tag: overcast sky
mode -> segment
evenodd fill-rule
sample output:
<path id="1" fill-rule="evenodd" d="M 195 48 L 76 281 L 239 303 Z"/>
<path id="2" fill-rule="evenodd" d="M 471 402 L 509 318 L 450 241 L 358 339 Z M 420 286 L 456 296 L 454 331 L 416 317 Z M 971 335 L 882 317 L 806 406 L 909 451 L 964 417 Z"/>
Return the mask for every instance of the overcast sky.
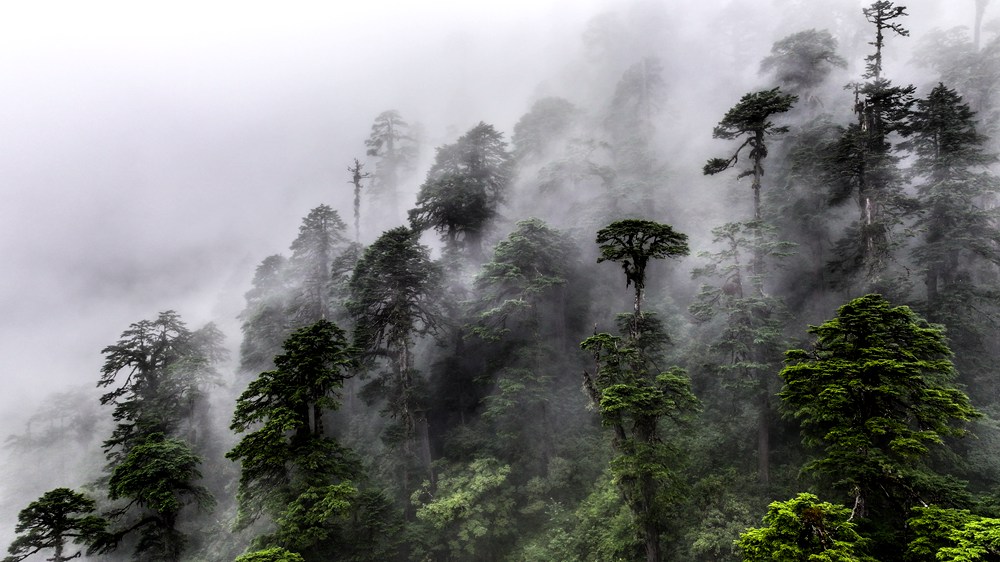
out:
<path id="1" fill-rule="evenodd" d="M 236 341 L 234 320 L 255 264 L 269 254 L 286 251 L 302 216 L 321 202 L 349 210 L 346 167 L 354 156 L 364 157 L 363 141 L 376 114 L 392 107 L 429 123 L 429 141 L 440 144 L 447 129 L 463 130 L 483 118 L 508 128 L 523 110 L 548 63 L 576 49 L 581 24 L 592 12 L 587 1 L 395 2 L 366 0 L 362 2 L 6 2 L 0 10 L 0 348 L 1 404 L 7 414 L 42 397 L 48 387 L 75 381 L 89 386 L 97 380 L 101 347 L 113 343 L 128 324 L 172 307 L 195 327 L 214 319 Z"/>
<path id="2" fill-rule="evenodd" d="M 239 336 L 235 320 L 255 265 L 266 255 L 286 251 L 302 216 L 322 202 L 348 213 L 350 196 L 345 167 L 361 156 L 372 118 L 390 107 L 425 125 L 430 146 L 444 144 L 482 119 L 506 132 L 580 48 L 580 34 L 586 21 L 606 6 L 598 0 L 459 0 L 323 2 L 201 2 L 5 2 L 0 8 L 0 327 L 1 423 L 17 412 L 32 411 L 49 390 L 67 384 L 93 386 L 98 377 L 103 346 L 113 343 L 128 324 L 175 308 L 193 329 L 217 320 L 235 346 Z M 794 0 L 729 1 L 661 0 L 671 5 L 674 30 L 702 38 L 686 45 L 692 55 L 716 48 L 708 23 L 721 11 L 740 22 L 761 20 L 761 11 L 803 4 Z M 913 28 L 971 22 L 973 0 L 917 0 L 907 3 L 920 18 L 906 22 Z M 822 19 L 822 14 L 782 14 L 791 17 Z M 728 105 L 743 92 L 722 92 Z M 718 119 L 719 110 L 712 106 L 706 120 Z M 0 423 L 9 434 L 19 427 Z"/>

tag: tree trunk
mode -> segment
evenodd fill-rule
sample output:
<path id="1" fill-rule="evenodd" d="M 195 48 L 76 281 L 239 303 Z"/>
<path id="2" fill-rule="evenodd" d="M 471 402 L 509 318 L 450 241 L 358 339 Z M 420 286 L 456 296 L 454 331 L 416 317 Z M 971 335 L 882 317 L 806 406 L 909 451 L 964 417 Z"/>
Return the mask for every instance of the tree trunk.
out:
<path id="1" fill-rule="evenodd" d="M 761 387 L 758 399 L 758 478 L 760 483 L 765 487 L 769 485 L 769 480 L 770 422 L 770 410 L 769 397 L 766 382 L 763 378 L 765 374 L 761 373 Z"/>

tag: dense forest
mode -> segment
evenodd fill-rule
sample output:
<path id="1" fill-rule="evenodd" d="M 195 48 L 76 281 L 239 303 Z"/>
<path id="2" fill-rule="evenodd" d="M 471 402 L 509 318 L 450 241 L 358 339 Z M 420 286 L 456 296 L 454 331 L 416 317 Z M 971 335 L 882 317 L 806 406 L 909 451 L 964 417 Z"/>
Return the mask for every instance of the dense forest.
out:
<path id="1" fill-rule="evenodd" d="M 337 154 L 340 197 L 319 196 L 282 254 L 256 256 L 239 317 L 239 349 L 228 349 L 220 321 L 193 328 L 174 309 L 133 321 L 98 350 L 104 365 L 87 380 L 99 393 L 83 401 L 76 389 L 60 390 L 31 408 L 23 428 L 8 428 L 4 489 L 31 489 L 44 472 L 46 492 L 3 505 L 15 527 L 5 560 L 280 561 L 765 561 L 1000 561 L 1000 166 L 1000 28 L 987 19 L 989 0 L 974 0 L 966 26 L 911 36 L 908 19 L 920 14 L 893 1 L 822 3 L 831 28 L 804 27 L 746 49 L 765 34 L 723 29 L 734 53 L 767 51 L 763 59 L 739 61 L 757 82 L 745 91 L 719 88 L 727 104 L 705 131 L 686 128 L 681 51 L 643 51 L 633 36 L 668 8 L 644 3 L 593 17 L 579 33 L 590 69 L 588 89 L 536 96 L 508 132 L 485 116 L 433 148 L 418 116 L 387 108 L 356 134 L 356 153 Z"/>

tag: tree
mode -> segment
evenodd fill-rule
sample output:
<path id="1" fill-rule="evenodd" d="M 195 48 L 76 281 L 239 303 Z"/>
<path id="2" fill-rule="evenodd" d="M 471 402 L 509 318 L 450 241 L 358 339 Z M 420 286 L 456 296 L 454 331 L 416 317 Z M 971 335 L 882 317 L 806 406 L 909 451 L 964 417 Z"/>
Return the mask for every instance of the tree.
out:
<path id="1" fill-rule="evenodd" d="M 687 238 L 685 234 L 675 232 L 671 226 L 643 219 L 626 219 L 611 223 L 598 231 L 596 240 L 601 254 L 597 262 L 610 261 L 619 262 L 625 274 L 627 287 L 634 285 L 635 295 L 633 303 L 634 312 L 633 337 L 638 337 L 638 320 L 642 317 L 641 306 L 642 292 L 645 286 L 645 271 L 650 259 L 660 259 L 683 256 L 688 254 Z"/>
<path id="2" fill-rule="evenodd" d="M 420 396 L 418 371 L 414 368 L 413 347 L 415 337 L 437 332 L 441 317 L 439 298 L 442 275 L 440 269 L 430 258 L 429 250 L 418 242 L 420 233 L 399 226 L 382 234 L 364 253 L 357 265 L 350 283 L 351 297 L 348 306 L 355 323 L 355 342 L 368 360 L 387 356 L 390 367 L 367 384 L 369 396 L 387 399 L 383 412 L 397 422 L 386 431 L 386 439 L 390 444 L 401 447 L 403 456 L 400 477 L 405 492 L 409 489 L 409 465 L 417 460 L 430 473 L 430 448 L 425 406 Z M 422 451 L 416 450 L 418 438 Z"/>
<path id="3" fill-rule="evenodd" d="M 492 259 L 483 266 L 475 281 L 477 300 L 471 307 L 475 316 L 470 331 L 482 339 L 489 359 L 486 374 L 495 385 L 493 393 L 485 399 L 483 417 L 491 423 L 501 448 L 507 454 L 502 459 L 514 464 L 516 472 L 524 466 L 537 463 L 545 470 L 553 453 L 555 427 L 553 413 L 557 403 L 558 373 L 565 368 L 569 327 L 584 296 L 575 280 L 576 250 L 566 236 L 536 218 L 518 222 L 514 231 L 496 246 Z M 512 459 L 512 450 L 519 450 L 523 456 Z"/>
<path id="4" fill-rule="evenodd" d="M 167 438 L 163 433 L 153 433 L 130 449 L 125 457 L 113 470 L 108 484 L 109 498 L 113 500 L 127 500 L 127 504 L 113 513 L 117 518 L 126 515 L 134 506 L 142 510 L 127 527 L 102 538 L 91 550 L 106 553 L 116 548 L 119 542 L 126 534 L 139 530 L 139 539 L 135 547 L 136 559 L 178 562 L 187 539 L 177 529 L 179 512 L 189 502 L 205 509 L 214 505 L 214 501 L 207 489 L 193 483 L 202 477 L 197 467 L 202 461 L 183 440 Z"/>
<path id="5" fill-rule="evenodd" d="M 243 337 L 240 348 L 240 370 L 253 376 L 261 371 L 273 368 L 272 358 L 280 352 L 282 342 L 288 337 L 290 330 L 287 314 L 290 289 L 287 266 L 287 258 L 281 255 L 272 255 L 267 257 L 257 266 L 251 285 L 251 289 L 245 293 L 246 306 L 239 316 Z"/>
<path id="6" fill-rule="evenodd" d="M 397 110 L 387 110 L 379 114 L 374 120 L 369 138 L 365 142 L 367 149 L 367 155 L 377 158 L 373 186 L 373 193 L 388 200 L 391 216 L 395 222 L 398 212 L 400 175 L 409 169 L 416 155 L 414 139 L 410 132 L 410 127 Z"/>
<path id="7" fill-rule="evenodd" d="M 502 134 L 491 125 L 481 122 L 452 144 L 437 148 L 435 161 L 418 193 L 416 207 L 409 211 L 410 224 L 414 230 L 436 229 L 451 249 L 464 248 L 473 259 L 480 256 L 482 237 L 498 213 L 499 206 L 505 202 L 512 175 L 512 161 Z"/>
<path id="8" fill-rule="evenodd" d="M 287 264 L 293 279 L 294 292 L 290 301 L 289 318 L 295 327 L 305 326 L 321 320 L 331 319 L 334 314 L 330 298 L 334 287 L 330 268 L 337 256 L 345 250 L 349 243 L 344 234 L 346 227 L 338 212 L 326 205 L 320 205 L 309 212 L 302 222 L 298 235 L 291 245 L 292 254 Z"/>
<path id="9" fill-rule="evenodd" d="M 117 383 L 121 384 L 101 397 L 101 405 L 114 404 L 113 417 L 117 424 L 110 438 L 104 442 L 104 450 L 113 466 L 125 456 L 134 444 L 145 440 L 148 435 L 161 433 L 172 436 L 181 431 L 183 421 L 195 414 L 206 385 L 218 379 L 214 365 L 224 358 L 223 336 L 212 323 L 192 333 L 174 311 L 165 311 L 155 321 L 145 320 L 130 325 L 117 343 L 101 350 L 105 360 L 97 387 L 112 387 Z"/>
<path id="10" fill-rule="evenodd" d="M 834 147 L 833 174 L 839 181 L 835 189 L 845 194 L 855 193 L 860 214 L 859 220 L 838 247 L 839 257 L 835 265 L 846 272 L 862 269 L 867 281 L 877 287 L 886 283 L 882 276 L 888 267 L 894 248 L 893 231 L 913 209 L 912 203 L 905 194 L 889 135 L 902 130 L 913 101 L 914 86 L 899 87 L 882 77 L 882 55 L 886 29 L 904 37 L 909 33 L 894 19 L 907 15 L 904 7 L 895 7 L 891 1 L 878 1 L 863 10 L 865 17 L 876 26 L 874 53 L 866 57 L 865 84 L 854 84 L 856 123 L 849 126 Z"/>
<path id="11" fill-rule="evenodd" d="M 497 547 L 501 545 L 510 545 L 516 533 L 516 509 L 510 486 L 506 485 L 512 468 L 493 458 L 478 458 L 459 470 L 443 474 L 434 485 L 426 480 L 420 490 L 413 493 L 412 500 L 417 507 L 416 518 L 418 525 L 422 527 L 421 540 L 427 544 L 421 548 L 427 555 L 450 560 L 471 559 L 489 561 L 501 559 Z"/>
<path id="12" fill-rule="evenodd" d="M 571 130 L 578 115 L 579 111 L 573 104 L 563 98 L 547 97 L 536 101 L 528 112 L 520 118 L 514 127 L 511 139 L 513 147 L 512 156 L 521 165 L 544 157 L 555 142 L 559 140 Z"/>
<path id="13" fill-rule="evenodd" d="M 893 306 L 880 295 L 871 294 L 855 299 L 839 308 L 836 318 L 807 330 L 817 338 L 811 350 L 793 349 L 786 353 L 787 366 L 779 373 L 785 384 L 779 394 L 789 416 L 799 420 L 804 444 L 821 449 L 821 455 L 809 462 L 804 469 L 821 475 L 853 499 L 852 519 L 876 516 L 884 521 L 902 519 L 912 503 L 955 500 L 950 491 L 955 487 L 931 470 L 926 461 L 934 448 L 943 446 L 944 438 L 966 434 L 961 424 L 980 415 L 963 392 L 955 386 L 951 353 L 941 328 L 926 322 L 906 306 Z"/>
<path id="14" fill-rule="evenodd" d="M 792 244 L 777 240 L 774 228 L 758 220 L 724 225 L 712 230 L 713 242 L 722 246 L 718 253 L 702 252 L 698 256 L 708 260 L 705 266 L 692 271 L 692 278 L 706 280 L 689 309 L 696 322 L 718 330 L 709 349 L 717 359 L 717 373 L 724 376 L 711 379 L 732 391 L 732 401 L 747 404 L 746 396 L 753 396 L 751 411 L 755 414 L 757 434 L 757 473 L 760 484 L 769 485 L 770 473 L 772 399 L 777 381 L 774 374 L 780 367 L 783 345 L 782 322 L 786 317 L 782 300 L 763 291 L 765 273 L 762 263 L 789 255 Z M 733 424 L 728 416 L 725 425 L 741 429 L 748 424 Z"/>
<path id="15" fill-rule="evenodd" d="M 105 518 L 93 514 L 97 505 L 94 500 L 85 495 L 66 488 L 56 488 L 45 493 L 19 512 L 15 531 L 18 535 L 8 548 L 9 555 L 2 562 L 18 562 L 44 550 L 53 550 L 53 557 L 46 559 L 55 562 L 66 562 L 82 555 L 79 551 L 70 555 L 65 554 L 66 543 L 88 544 L 94 541 L 105 529 L 108 523 Z"/>
<path id="16" fill-rule="evenodd" d="M 761 182 L 764 172 L 762 164 L 768 153 L 765 141 L 767 136 L 788 132 L 788 127 L 777 127 L 769 119 L 775 114 L 788 111 L 799 97 L 781 93 L 780 88 L 745 94 L 738 104 L 729 110 L 713 131 L 713 138 L 732 140 L 743 138 L 743 141 L 730 158 L 711 158 L 702 170 L 707 175 L 714 175 L 736 165 L 741 151 L 746 146 L 750 147 L 751 168 L 740 173 L 738 177 L 752 176 L 753 180 L 751 185 L 754 195 L 754 220 L 761 220 L 760 196 Z"/>
<path id="17" fill-rule="evenodd" d="M 924 267 L 927 307 L 936 317 L 957 304 L 953 301 L 943 306 L 939 299 L 971 276 L 971 270 L 976 261 L 1000 265 L 1000 234 L 995 215 L 981 203 L 1000 192 L 1000 180 L 985 168 L 998 159 L 984 150 L 985 137 L 976 131 L 974 114 L 955 91 L 940 84 L 924 99 L 917 100 L 908 128 L 910 136 L 903 146 L 912 150 L 916 157 L 912 170 L 921 181 L 918 187 L 918 197 L 925 211 L 916 221 L 916 226 L 925 233 L 923 242 L 914 250 L 917 263 Z"/>
<path id="18" fill-rule="evenodd" d="M 792 34 L 774 43 L 771 49 L 771 54 L 762 60 L 760 67 L 761 73 L 770 73 L 782 87 L 810 101 L 815 101 L 810 92 L 822 83 L 834 68 L 847 68 L 846 60 L 836 54 L 837 42 L 827 30 L 810 29 Z"/>
<path id="19" fill-rule="evenodd" d="M 371 172 L 362 172 L 364 165 L 355 157 L 353 165 L 347 168 L 347 171 L 351 173 L 351 179 L 350 183 L 354 186 L 354 215 L 355 237 L 355 242 L 360 244 L 360 212 L 361 196 L 362 180 L 370 178 Z"/>
<path id="20" fill-rule="evenodd" d="M 635 284 L 633 315 L 628 319 L 628 338 L 623 338 L 606 333 L 599 333 L 584 340 L 580 347 L 593 354 L 595 362 L 594 375 L 584 370 L 584 386 L 604 425 L 612 427 L 614 433 L 613 446 L 618 456 L 612 461 L 613 473 L 637 524 L 638 535 L 644 544 L 647 562 L 658 562 L 661 558 L 660 534 L 664 527 L 665 509 L 676 500 L 677 487 L 676 474 L 671 469 L 672 448 L 659 437 L 660 421 L 668 420 L 678 423 L 697 408 L 697 400 L 690 391 L 690 384 L 684 372 L 677 368 L 660 371 L 654 365 L 655 342 L 666 339 L 657 321 L 640 310 L 648 260 L 687 255 L 686 235 L 676 232 L 668 225 L 645 220 L 629 219 L 613 223 L 598 231 L 596 240 L 602 254 L 598 261 L 619 261 L 625 273 L 627 286 Z"/>
<path id="21" fill-rule="evenodd" d="M 274 358 L 275 369 L 261 373 L 238 398 L 230 429 L 238 433 L 248 432 L 225 457 L 242 463 L 238 497 L 240 508 L 239 526 L 245 526 L 265 512 L 275 516 L 305 488 L 327 483 L 328 478 L 348 478 L 354 476 L 356 468 L 347 451 L 325 435 L 322 413 L 338 408 L 336 393 L 352 374 L 356 364 L 355 351 L 348 343 L 345 332 L 329 321 L 321 321 L 295 331 L 283 345 L 284 352 Z"/>
<path id="22" fill-rule="evenodd" d="M 736 542 L 745 562 L 761 562 L 777 560 L 807 560 L 813 562 L 875 562 L 874 558 L 864 554 L 866 546 L 869 541 L 860 536 L 851 520 L 849 508 L 821 501 L 813 494 L 801 493 L 791 500 L 771 503 L 764 519 L 765 527 L 746 530 Z"/>

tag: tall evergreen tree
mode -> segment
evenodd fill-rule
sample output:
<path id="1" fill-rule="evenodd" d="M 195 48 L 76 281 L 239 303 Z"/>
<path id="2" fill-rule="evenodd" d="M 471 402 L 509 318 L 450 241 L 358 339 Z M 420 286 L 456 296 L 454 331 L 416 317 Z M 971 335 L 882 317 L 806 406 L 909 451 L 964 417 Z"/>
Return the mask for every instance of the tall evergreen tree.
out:
<path id="1" fill-rule="evenodd" d="M 767 136 L 776 135 L 787 132 L 789 127 L 775 125 L 770 120 L 773 115 L 788 111 L 797 100 L 797 96 L 781 93 L 780 88 L 745 94 L 738 104 L 729 110 L 713 131 L 713 137 L 730 140 L 739 139 L 744 140 L 730 158 L 712 158 L 704 165 L 703 172 L 707 175 L 716 174 L 736 165 L 741 151 L 745 147 L 750 146 L 749 157 L 752 163 L 750 169 L 741 172 L 738 177 L 752 176 L 751 186 L 754 196 L 754 220 L 761 220 L 761 181 L 764 174 L 763 161 L 767 156 L 768 152 L 765 141 Z"/>
<path id="2" fill-rule="evenodd" d="M 117 343 L 101 351 L 106 357 L 98 387 L 120 385 L 101 396 L 101 404 L 114 404 L 113 417 L 117 424 L 104 445 L 111 475 L 108 485 L 110 499 L 126 499 L 126 504 L 114 511 L 114 519 L 124 522 L 102 539 L 101 552 L 113 551 L 125 535 L 140 531 L 135 554 L 170 561 L 178 560 L 186 539 L 177 529 L 177 514 L 185 503 L 193 502 L 206 507 L 211 503 L 210 495 L 193 482 L 201 476 L 195 467 L 201 461 L 191 446 L 199 437 L 198 431 L 206 425 L 204 396 L 205 386 L 219 378 L 214 366 L 223 358 L 222 334 L 211 324 L 192 333 L 174 311 L 166 311 L 154 321 L 145 320 L 132 324 Z"/>
<path id="3" fill-rule="evenodd" d="M 856 198 L 860 214 L 859 219 L 838 246 L 839 255 L 835 262 L 836 268 L 850 274 L 861 271 L 868 285 L 887 289 L 885 276 L 899 241 L 894 238 L 896 229 L 913 210 L 913 204 L 903 191 L 902 178 L 897 168 L 898 159 L 889 138 L 891 134 L 902 131 L 913 100 L 914 86 L 895 86 L 883 76 L 883 52 L 886 30 L 905 37 L 910 33 L 896 19 L 906 15 L 905 8 L 896 6 L 890 1 L 881 0 L 862 10 L 866 19 L 875 26 L 874 52 L 866 58 L 865 83 L 854 85 L 856 123 L 849 126 L 834 147 L 833 175 L 837 182 L 837 189 L 845 198 L 853 194 Z"/>
<path id="4" fill-rule="evenodd" d="M 419 465 L 433 482 L 430 453 L 429 430 L 421 378 L 413 360 L 414 338 L 436 332 L 441 321 L 440 296 L 441 270 L 431 259 L 427 248 L 418 243 L 419 233 L 402 226 L 384 233 L 366 250 L 357 265 L 350 283 L 351 299 L 348 305 L 355 323 L 355 342 L 370 363 L 382 357 L 388 358 L 388 369 L 379 373 L 367 385 L 367 396 L 385 399 L 384 413 L 396 422 L 385 431 L 384 440 L 400 452 L 399 478 L 403 493 L 408 495 L 412 484 L 410 480 L 413 465 Z"/>
<path id="5" fill-rule="evenodd" d="M 410 169 L 416 156 L 415 140 L 412 135 L 410 126 L 397 110 L 386 110 L 379 114 L 373 122 L 369 138 L 365 142 L 367 149 L 367 155 L 378 159 L 376 163 L 373 186 L 373 193 L 387 201 L 393 221 L 398 220 L 399 191 L 401 176 Z"/>
<path id="6" fill-rule="evenodd" d="M 331 320 L 334 316 L 333 305 L 330 300 L 333 289 L 331 268 L 334 261 L 350 243 L 344 234 L 346 227 L 338 212 L 326 205 L 320 205 L 309 212 L 302 222 L 298 235 L 291 245 L 292 254 L 288 261 L 289 270 L 294 282 L 294 291 L 290 300 L 289 318 L 293 326 L 299 327 L 323 320 Z"/>
<path id="7" fill-rule="evenodd" d="M 923 99 L 918 100 L 909 123 L 910 137 L 904 145 L 916 156 L 911 171 L 917 182 L 917 198 L 923 211 L 914 224 L 922 234 L 912 249 L 915 262 L 922 272 L 924 284 L 923 309 L 931 320 L 946 324 L 959 357 L 965 381 L 978 383 L 983 390 L 995 388 L 992 366 L 998 358 L 994 344 L 995 324 L 1000 318 L 1000 307 L 997 303 L 1000 287 L 997 269 L 1000 264 L 1000 225 L 996 211 L 992 206 L 1000 189 L 1000 179 L 988 169 L 997 157 L 983 149 L 987 139 L 977 131 L 974 114 L 955 91 L 940 84 Z"/>
<path id="8" fill-rule="evenodd" d="M 853 300 L 839 309 L 836 317 L 807 331 L 817 338 L 811 350 L 794 349 L 787 352 L 787 366 L 779 373 L 785 384 L 779 395 L 787 408 L 787 415 L 799 420 L 804 443 L 819 450 L 820 454 L 805 467 L 848 496 L 853 501 L 852 518 L 866 520 L 869 527 L 893 528 L 897 534 L 913 505 L 961 500 L 954 484 L 931 469 L 927 463 L 934 448 L 942 447 L 946 437 L 965 435 L 963 424 L 979 415 L 965 394 L 954 385 L 955 373 L 948 344 L 940 327 L 928 323 L 905 306 L 892 306 L 884 297 L 872 294 Z M 899 549 L 898 539 L 883 540 L 882 548 Z"/>
<path id="9" fill-rule="evenodd" d="M 409 212 L 411 226 L 416 230 L 434 229 L 439 232 L 450 250 L 463 250 L 470 258 L 477 259 L 481 256 L 482 238 L 498 214 L 500 205 L 505 203 L 512 175 L 512 161 L 502 134 L 491 125 L 481 122 L 452 144 L 438 148 L 435 161 L 418 193 L 416 207 Z"/>
<path id="10" fill-rule="evenodd" d="M 658 322 L 640 310 L 648 260 L 687 255 L 686 235 L 674 231 L 670 226 L 646 220 L 629 219 L 613 223 L 597 232 L 597 242 L 602 253 L 599 261 L 619 261 L 625 273 L 627 285 L 635 285 L 634 309 L 627 321 L 627 338 L 604 333 L 594 334 L 580 345 L 594 355 L 595 363 L 594 374 L 584 371 L 584 386 L 594 406 L 600 413 L 603 423 L 614 430 L 613 446 L 617 455 L 611 464 L 616 479 L 635 520 L 638 536 L 644 545 L 646 562 L 659 562 L 662 558 L 660 536 L 665 527 L 665 511 L 676 498 L 677 490 L 676 474 L 671 468 L 672 447 L 660 438 L 660 422 L 667 420 L 678 422 L 697 408 L 697 400 L 690 391 L 690 384 L 684 372 L 676 368 L 660 372 L 655 366 L 655 342 L 663 340 L 664 336 Z"/>
<path id="11" fill-rule="evenodd" d="M 240 514 L 238 525 L 245 526 L 263 514 L 276 518 L 295 497 L 310 487 L 328 484 L 331 478 L 347 478 L 355 476 L 356 469 L 347 452 L 328 436 L 323 423 L 324 412 L 338 408 L 337 393 L 346 379 L 352 375 L 356 359 L 343 331 L 330 321 L 321 321 L 295 331 L 283 344 L 284 352 L 274 359 L 275 369 L 261 373 L 239 397 L 230 428 L 236 433 L 247 433 L 226 457 L 242 464 L 239 492 Z"/>
<path id="12" fill-rule="evenodd" d="M 717 333 L 710 340 L 711 362 L 723 377 L 713 377 L 708 386 L 722 385 L 730 399 L 719 399 L 727 403 L 740 403 L 742 408 L 751 412 L 756 428 L 757 478 L 762 485 L 769 485 L 770 479 L 771 429 L 774 406 L 772 398 L 778 382 L 774 374 L 780 367 L 783 344 L 782 324 L 786 317 L 781 299 L 765 293 L 762 289 L 765 273 L 762 263 L 788 256 L 792 244 L 778 240 L 774 229 L 760 221 L 725 224 L 712 230 L 715 244 L 722 245 L 718 252 L 703 252 L 698 255 L 707 260 L 706 265 L 694 270 L 693 277 L 705 281 L 689 309 L 696 322 Z M 726 423 L 738 431 L 744 428 L 745 424 L 731 424 L 731 419 L 727 417 Z"/>

